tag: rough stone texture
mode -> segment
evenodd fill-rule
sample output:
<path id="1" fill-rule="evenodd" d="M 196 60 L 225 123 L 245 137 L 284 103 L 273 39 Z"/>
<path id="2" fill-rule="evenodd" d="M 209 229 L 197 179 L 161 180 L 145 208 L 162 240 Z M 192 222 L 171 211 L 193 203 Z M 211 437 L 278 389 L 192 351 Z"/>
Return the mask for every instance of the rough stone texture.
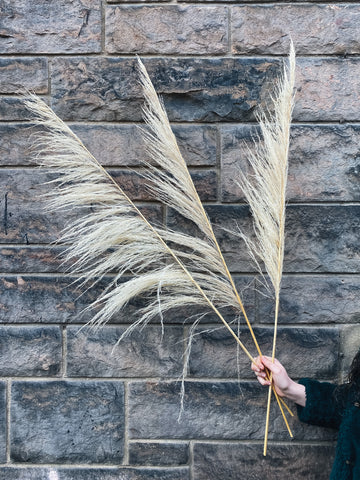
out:
<path id="1" fill-rule="evenodd" d="M 287 200 L 295 202 L 328 201 L 358 201 L 360 197 L 360 172 L 358 150 L 357 146 L 360 139 L 360 130 L 357 125 L 296 125 L 292 125 L 289 160 L 289 171 L 287 191 Z M 255 141 L 256 128 L 249 126 L 238 125 L 224 127 L 221 132 L 222 144 L 222 185 L 222 200 L 228 202 L 243 200 L 243 195 L 238 183 L 240 171 L 248 172 L 249 168 L 246 159 L 246 148 L 251 148 Z"/>
<path id="2" fill-rule="evenodd" d="M 254 109 L 260 101 L 265 101 L 269 94 L 269 84 L 278 72 L 279 60 L 275 59 L 217 58 L 163 58 L 145 58 L 144 63 L 158 93 L 163 97 L 170 120 L 184 122 L 195 121 L 210 122 L 222 120 L 237 120 L 246 121 L 254 119 Z M 55 58 L 52 63 L 52 85 L 53 105 L 57 113 L 66 120 L 116 121 L 138 121 L 142 119 L 141 110 L 143 100 L 136 69 L 136 60 L 125 58 Z"/>
<path id="3" fill-rule="evenodd" d="M 106 10 L 106 49 L 107 53 L 170 54 L 215 54 L 226 53 L 228 48 L 228 15 L 225 7 L 216 7 L 189 5 L 168 5 L 166 6 L 108 6 Z"/>
<path id="4" fill-rule="evenodd" d="M 334 451 L 333 446 L 305 445 L 277 445 L 269 444 L 266 458 L 262 454 L 262 445 L 248 445 L 232 443 L 213 444 L 205 443 L 194 443 L 194 479 L 199 480 L 236 480 L 240 478 L 255 480 L 269 479 L 274 480 L 280 480 L 284 478 L 284 473 L 293 480 L 325 480 L 329 478 Z"/>
<path id="5" fill-rule="evenodd" d="M 156 200 L 151 195 L 145 185 L 146 183 L 142 177 L 140 172 L 123 170 L 110 170 L 109 172 L 121 187 L 129 196 L 133 201 L 143 201 Z M 216 171 L 212 170 L 199 170 L 201 171 L 192 170 L 191 175 L 197 190 L 202 201 L 216 201 L 217 195 L 217 182 Z"/>
<path id="6" fill-rule="evenodd" d="M 60 327 L 23 327 L 1 326 L 0 345 L 0 376 L 57 376 L 60 374 L 62 354 L 62 341 Z"/>
<path id="7" fill-rule="evenodd" d="M 0 58 L 0 94 L 7 94 L 18 93 L 19 90 L 28 89 L 38 94 L 45 94 L 48 90 L 48 63 L 46 58 L 25 58 L 17 57 L 15 58 Z"/>
<path id="8" fill-rule="evenodd" d="M 258 418 L 265 418 L 267 395 L 257 382 L 192 382 L 185 382 L 184 410 L 179 423 L 178 419 L 180 410 L 180 382 L 152 382 L 132 382 L 129 387 L 129 434 L 131 439 L 140 439 L 144 438 L 153 439 L 214 439 L 263 440 L 264 434 L 264 423 L 259 423 Z M 333 430 L 310 426 L 300 423 L 295 416 L 288 420 L 296 440 L 326 440 L 333 439 L 335 434 Z M 288 440 L 289 435 L 278 407 L 274 400 L 270 418 L 269 439 L 276 440 Z"/>
<path id="9" fill-rule="evenodd" d="M 144 160 L 149 161 L 144 142 L 142 138 L 140 130 L 137 125 L 126 125 L 76 124 L 70 126 L 83 141 L 92 154 L 105 166 L 125 166 L 129 167 L 141 166 Z M 217 131 L 216 127 L 205 125 L 172 125 L 173 130 L 184 158 L 189 166 L 214 166 L 216 163 L 217 147 Z M 10 142 L 16 133 L 9 132 Z M 16 139 L 12 142 L 17 145 Z"/>
<path id="10" fill-rule="evenodd" d="M 0 276 L 0 323 L 62 323 L 76 320 L 81 311 L 86 307 L 91 300 L 94 300 L 94 292 L 85 292 L 84 296 L 79 296 L 81 292 L 72 284 L 73 278 L 65 278 L 23 276 Z M 81 317 L 82 321 L 90 319 L 89 316 Z"/>
<path id="11" fill-rule="evenodd" d="M 6 434 L 6 428 L 7 430 L 6 423 L 6 386 L 5 382 L 1 381 L 0 384 L 0 462 L 5 464 L 7 455 L 6 454 L 6 441 L 7 443 Z M 1 479 L 1 473 L 0 476 Z"/>
<path id="12" fill-rule="evenodd" d="M 48 382 L 14 382 L 12 386 L 11 427 L 11 459 L 16 462 L 45 463 L 122 463 L 124 448 L 124 393 L 123 384 L 119 382 L 88 382 L 50 381 Z"/>
<path id="13" fill-rule="evenodd" d="M 89 304 L 95 301 L 108 285 L 108 279 L 105 278 L 90 289 L 81 289 L 77 286 L 75 277 L 64 277 L 20 275 L 16 276 L 0 276 L 0 323 L 69 323 L 84 323 L 91 320 L 96 310 L 84 311 Z M 113 317 L 109 323 L 129 324 L 138 320 L 138 310 L 145 305 L 144 299 L 137 298 L 129 302 L 125 308 Z M 164 323 L 183 324 L 188 316 L 193 321 L 194 310 L 177 309 L 176 312 L 164 314 Z M 254 302 L 250 304 L 250 318 L 252 318 Z M 154 319 L 151 323 L 160 323 L 160 317 Z M 233 314 L 229 318 L 233 320 Z M 203 313 L 203 309 L 199 313 Z"/>
<path id="14" fill-rule="evenodd" d="M 179 327 L 165 327 L 163 334 L 160 326 L 149 326 L 143 331 L 138 330 L 126 337 L 116 346 L 118 340 L 124 332 L 126 328 L 116 327 L 106 327 L 102 330 L 95 332 L 84 330 L 80 332 L 78 327 L 69 327 L 68 332 L 68 359 L 67 372 L 68 376 L 99 377 L 176 377 L 182 374 L 183 340 L 183 329 Z"/>
<path id="15" fill-rule="evenodd" d="M 30 115 L 29 115 L 24 106 L 22 99 L 17 97 L 6 96 L 4 97 L 0 97 L 0 121 L 18 121 L 29 120 Z M 12 128 L 9 126 L 5 126 L 5 130 L 7 127 Z"/>
<path id="16" fill-rule="evenodd" d="M 190 480 L 188 468 L 157 469 L 125 468 L 56 468 L 32 468 L 0 467 L 0 480 L 93 480 Z"/>
<path id="17" fill-rule="evenodd" d="M 339 55 L 360 53 L 359 31 L 359 22 L 360 12 L 359 5 L 345 5 L 337 4 L 313 5 L 309 4 L 297 5 L 286 4 L 282 5 L 247 5 L 231 7 L 232 23 L 231 27 L 232 39 L 232 52 L 243 54 L 287 54 L 289 49 L 289 31 L 293 40 L 297 55 L 322 54 L 334 54 Z"/>
<path id="18" fill-rule="evenodd" d="M 50 247 L 32 246 L 28 245 L 19 247 L 5 246 L 0 246 L 0 263 L 2 267 L 2 270 L 8 273 L 56 273 L 63 272 L 66 268 L 65 264 L 62 266 L 62 260 L 60 256 L 64 249 L 64 248 L 54 246 Z"/>
<path id="19" fill-rule="evenodd" d="M 359 228 L 360 216 L 359 205 L 288 205 L 287 210 L 286 225 L 287 231 L 284 262 L 284 272 L 337 272 L 355 273 L 359 271 L 359 256 L 357 234 Z M 249 211 L 246 206 L 228 206 L 223 205 L 206 207 L 213 224 L 236 231 L 238 225 L 246 232 L 251 232 L 251 225 Z M 243 271 L 249 270 L 249 259 L 245 252 L 243 244 L 238 237 L 218 227 L 217 232 L 220 246 L 232 271 Z"/>
<path id="20" fill-rule="evenodd" d="M 333 276 L 313 275 L 291 276 L 284 275 L 282 283 L 280 303 L 279 323 L 301 323 L 318 324 L 359 323 L 360 317 L 358 303 L 360 285 L 358 277 L 353 275 L 339 275 Z M 274 310 L 274 302 L 259 294 L 258 299 L 258 315 L 262 323 L 273 322 Z"/>
<path id="21" fill-rule="evenodd" d="M 112 348 L 125 328 L 138 319 L 138 311 L 147 301 L 136 297 L 99 332 L 77 329 L 93 317 L 95 311 L 81 312 L 102 293 L 115 273 L 111 272 L 94 287 L 81 293 L 57 257 L 64 247 L 49 248 L 69 219 L 80 218 L 83 212 L 44 213 L 40 195 L 49 189 L 40 185 L 52 176 L 36 169 L 29 151 L 33 126 L 18 91 L 25 88 L 37 92 L 73 128 L 93 154 L 113 173 L 152 221 L 196 234 L 197 227 L 150 199 L 139 180 L 143 159 L 148 160 L 137 124 L 142 124 L 143 101 L 134 53 L 140 53 L 157 90 L 163 98 L 174 131 L 206 207 L 264 354 L 271 350 L 274 301 L 263 293 L 261 278 L 249 259 L 242 242 L 221 227 L 237 230 L 238 226 L 253 236 L 251 216 L 235 183 L 237 167 L 246 168 L 240 142 L 250 140 L 258 104 L 267 105 L 288 48 L 290 27 L 297 51 L 297 93 L 291 137 L 285 269 L 282 283 L 277 354 L 294 377 L 311 376 L 336 382 L 344 379 L 359 342 L 359 142 L 359 84 L 360 72 L 358 22 L 360 2 L 334 2 L 247 0 L 241 4 L 232 0 L 185 2 L 98 0 L 0 0 L 0 331 L 0 375 L 0 480 L 207 480 L 309 478 L 324 480 L 328 478 L 336 432 L 302 425 L 295 418 L 290 421 L 295 437 L 292 444 L 276 403 L 272 402 L 268 458 L 261 457 L 267 392 L 259 386 L 242 351 L 237 358 L 236 344 L 214 313 L 194 308 L 179 308 L 164 315 L 165 332 L 161 343 L 160 318 L 154 318 L 148 328 L 123 341 L 111 355 Z M 179 424 L 181 376 L 190 326 L 196 319 L 200 321 L 192 342 L 192 353 L 186 379 L 185 411 Z M 242 317 L 240 335 L 252 353 L 257 355 Z M 237 312 L 226 307 L 222 313 L 236 331 Z"/>
<path id="22" fill-rule="evenodd" d="M 2 214 L 2 219 L 0 229 L 0 243 L 20 243 L 25 244 L 32 243 L 54 241 L 57 237 L 61 229 L 64 228 L 64 218 L 60 215 L 45 213 L 44 206 L 45 208 L 44 200 L 40 197 L 49 189 L 42 184 L 51 179 L 50 175 L 35 169 L 17 170 L 19 169 L 2 169 L 0 172 L 0 189 L 1 193 L 0 202 L 0 207 Z"/>
<path id="23" fill-rule="evenodd" d="M 100 10 L 101 4 L 100 0 L 65 0 L 61 2 L 50 2 L 42 0 L 35 0 L 31 2 L 14 2 L 10 0 L 3 0 L 1 5 L 0 44 L 0 52 L 5 53 L 88 53 L 101 52 L 101 14 Z"/>
<path id="24" fill-rule="evenodd" d="M 1 167 L 17 165 L 32 165 L 31 154 L 31 148 L 29 140 L 29 124 L 0 124 L 0 133 L 2 141 L 0 145 Z"/>
<path id="25" fill-rule="evenodd" d="M 178 465 L 186 465 L 189 461 L 189 443 L 155 443 L 131 442 L 129 445 L 129 463 L 133 465 L 167 466 Z"/>
<path id="26" fill-rule="evenodd" d="M 1 214 L 0 233 L 0 243 L 29 244 L 48 243 L 58 239 L 62 230 L 71 219 L 79 218 L 83 213 L 79 210 L 53 213 L 46 211 L 46 204 L 42 194 L 49 192 L 49 187 L 43 184 L 53 178 L 53 174 L 37 169 L 0 169 L 0 210 Z M 205 171 L 203 175 L 194 172 L 194 179 L 201 187 L 204 198 L 213 197 L 216 182 L 215 173 Z M 141 209 L 151 221 L 161 222 L 162 212 L 161 206 L 149 205 Z M 124 186 L 124 190 L 134 195 L 141 191 L 141 186 L 133 181 Z M 124 183 L 125 176 L 132 178 L 132 172 L 124 173 L 120 182 Z"/>
<path id="27" fill-rule="evenodd" d="M 339 350 L 340 344 L 338 330 L 331 328 L 292 328 L 278 328 L 277 341 L 277 357 L 287 368 L 288 374 L 293 378 L 303 377 L 306 367 L 306 376 L 316 378 L 327 378 L 332 379 L 337 373 Z M 213 377 L 236 378 L 239 370 L 240 378 L 247 377 L 253 378 L 253 374 L 249 369 L 249 360 L 240 351 L 237 359 L 237 349 L 234 340 L 227 331 L 223 330 L 206 333 L 196 337 L 193 341 L 190 359 L 190 375 L 196 377 Z M 273 328 L 255 328 L 254 332 L 263 354 L 271 356 Z M 257 356 L 256 350 L 247 329 L 243 326 L 240 336 L 242 342 Z"/>
<path id="28" fill-rule="evenodd" d="M 358 121 L 360 117 L 359 113 L 357 92 L 360 86 L 360 64 L 359 60 L 350 58 L 340 59 L 336 58 L 332 59 L 318 57 L 320 58 L 299 58 L 298 63 L 297 76 L 296 83 L 298 87 L 294 112 L 294 118 L 299 121 L 318 121 L 322 122 L 327 121 Z"/>

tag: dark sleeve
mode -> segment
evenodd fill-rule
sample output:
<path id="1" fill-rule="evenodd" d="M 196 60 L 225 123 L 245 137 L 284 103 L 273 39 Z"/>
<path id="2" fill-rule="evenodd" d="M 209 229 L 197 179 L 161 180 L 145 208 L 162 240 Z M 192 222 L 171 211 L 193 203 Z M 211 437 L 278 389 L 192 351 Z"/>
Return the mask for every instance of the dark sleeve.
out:
<path id="1" fill-rule="evenodd" d="M 303 422 L 319 426 L 334 428 L 339 428 L 341 422 L 343 407 L 343 402 L 341 392 L 337 386 L 333 384 L 325 382 L 319 382 L 315 380 L 304 378 L 298 382 L 306 387 L 306 403 L 305 407 L 297 405 L 298 418 Z"/>

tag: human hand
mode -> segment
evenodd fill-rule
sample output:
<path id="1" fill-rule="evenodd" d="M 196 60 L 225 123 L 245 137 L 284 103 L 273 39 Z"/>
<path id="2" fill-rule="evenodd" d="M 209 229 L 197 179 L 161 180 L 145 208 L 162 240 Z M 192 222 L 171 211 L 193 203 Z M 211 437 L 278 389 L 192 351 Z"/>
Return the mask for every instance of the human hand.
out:
<path id="1" fill-rule="evenodd" d="M 267 385 L 271 385 L 270 378 L 270 371 L 272 374 L 272 382 L 278 395 L 289 399 L 300 405 L 305 406 L 306 400 L 305 388 L 304 386 L 293 381 L 288 375 L 286 370 L 282 364 L 275 358 L 273 363 L 270 357 L 262 356 L 255 359 L 255 364 L 252 363 L 251 368 L 255 373 L 260 384 L 265 386 Z"/>
<path id="2" fill-rule="evenodd" d="M 270 379 L 270 371 L 272 374 L 272 381 L 275 387 L 277 394 L 282 397 L 286 396 L 288 390 L 292 382 L 285 369 L 283 365 L 275 358 L 273 363 L 271 359 L 272 358 L 264 356 L 255 358 L 256 364 L 252 363 L 251 367 L 257 377 L 260 384 L 265 386 L 271 384 Z"/>

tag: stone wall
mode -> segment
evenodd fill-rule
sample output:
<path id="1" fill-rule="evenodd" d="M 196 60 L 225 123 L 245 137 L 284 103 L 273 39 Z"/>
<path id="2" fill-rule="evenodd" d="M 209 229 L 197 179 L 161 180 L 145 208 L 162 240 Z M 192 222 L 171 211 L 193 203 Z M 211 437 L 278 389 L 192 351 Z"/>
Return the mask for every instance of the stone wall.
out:
<path id="1" fill-rule="evenodd" d="M 137 79 L 135 54 L 140 54 L 163 100 L 181 147 L 211 219 L 223 228 L 249 224 L 249 214 L 234 178 L 243 161 L 242 146 L 253 130 L 255 106 L 267 100 L 292 36 L 298 54 L 297 91 L 290 156 L 286 249 L 279 329 L 278 356 L 295 379 L 304 376 L 340 382 L 359 343 L 360 264 L 359 259 L 360 193 L 359 171 L 360 119 L 360 2 L 278 2 L 254 1 L 135 2 L 110 0 L 0 0 L 0 322 L 0 480 L 167 480 L 328 479 L 334 448 L 335 432 L 290 421 L 295 436 L 291 442 L 275 403 L 271 411 L 268 457 L 262 458 L 266 395 L 252 376 L 246 356 L 238 354 L 233 339 L 208 315 L 199 328 L 208 332 L 194 339 L 186 385 L 184 412 L 179 423 L 179 378 L 183 369 L 184 343 L 190 328 L 182 311 L 168 317 L 163 338 L 159 321 L 123 341 L 112 355 L 112 348 L 127 325 L 136 318 L 136 304 L 131 305 L 98 334 L 80 327 L 91 317 L 78 315 L 98 293 L 94 288 L 81 296 L 58 258 L 62 246 L 50 247 L 69 217 L 44 212 L 42 195 L 49 187 L 42 185 L 50 177 L 31 163 L 30 121 L 18 93 L 22 88 L 32 89 L 50 103 L 151 218 L 173 225 L 182 221 L 160 205 L 152 202 L 143 189 L 139 175 L 144 152 L 136 126 L 141 120 L 142 98 Z M 264 352 L 270 353 L 272 337 L 272 300 L 261 294 L 261 285 L 238 240 L 219 228 L 218 237 L 238 286 L 244 295 L 246 308 Z M 245 327 L 241 336 L 255 355 Z"/>

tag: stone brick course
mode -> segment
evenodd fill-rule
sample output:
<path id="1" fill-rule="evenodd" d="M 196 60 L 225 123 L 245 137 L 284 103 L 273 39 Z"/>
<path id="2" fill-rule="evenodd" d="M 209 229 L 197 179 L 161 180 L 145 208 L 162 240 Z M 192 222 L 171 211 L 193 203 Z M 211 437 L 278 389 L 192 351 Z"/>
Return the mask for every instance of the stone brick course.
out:
<path id="1" fill-rule="evenodd" d="M 120 6 L 108 7 L 106 11 L 106 21 L 107 25 L 106 38 L 106 51 L 112 54 L 116 53 L 169 54 L 181 55 L 192 54 L 211 54 L 215 55 L 228 52 L 228 45 L 227 12 L 225 7 L 215 7 L 188 5 L 168 5 L 166 6 Z"/>
<path id="2" fill-rule="evenodd" d="M 286 478 L 324 480 L 329 476 L 336 438 L 336 432 L 300 424 L 296 418 L 289 420 L 295 437 L 291 442 L 275 401 L 271 407 L 268 456 L 263 459 L 262 450 L 267 392 L 259 387 L 243 354 L 213 312 L 194 308 L 178 308 L 164 314 L 164 332 L 159 317 L 114 346 L 125 329 L 138 318 L 138 309 L 146 304 L 146 298 L 135 298 L 100 331 L 85 327 L 95 313 L 85 308 L 102 293 L 115 273 L 111 272 L 92 287 L 82 290 L 61 259 L 65 246 L 52 244 L 69 221 L 83 214 L 79 211 L 50 213 L 42 198 L 53 175 L 39 170 L 31 153 L 32 134 L 37 132 L 19 94 L 25 89 L 36 92 L 66 121 L 153 223 L 198 234 L 197 227 L 149 196 L 141 175 L 149 158 L 141 136 L 143 99 L 134 55 L 140 55 L 163 101 L 181 150 L 209 216 L 264 354 L 271 352 L 274 303 L 238 235 L 229 233 L 240 228 L 253 236 L 252 218 L 237 182 L 238 169 L 249 171 L 243 144 L 252 145 L 258 105 L 267 106 L 292 36 L 297 54 L 296 103 L 291 133 L 285 256 L 280 305 L 277 355 L 295 379 L 305 376 L 333 382 L 343 381 L 360 339 L 359 176 L 359 94 L 360 86 L 359 1 L 312 1 L 228 0 L 186 1 L 181 4 L 148 0 L 1 0 L 0 11 L 0 480 L 273 480 Z M 239 333 L 253 355 L 258 355 L 242 317 Z M 186 371 L 184 409 L 179 422 L 181 377 Z M 237 332 L 237 312 L 224 308 L 223 315 Z M 191 325 L 195 319 L 200 320 L 187 352 Z"/>
<path id="3" fill-rule="evenodd" d="M 295 43 L 298 56 L 311 54 L 330 55 L 358 54 L 360 52 L 358 19 L 360 14 L 359 5 L 319 4 L 310 4 L 294 5 L 289 3 L 285 5 L 270 4 L 266 5 L 245 5 L 231 7 L 232 13 L 232 49 L 234 53 L 245 54 L 287 54 L 288 49 L 289 33 Z"/>

